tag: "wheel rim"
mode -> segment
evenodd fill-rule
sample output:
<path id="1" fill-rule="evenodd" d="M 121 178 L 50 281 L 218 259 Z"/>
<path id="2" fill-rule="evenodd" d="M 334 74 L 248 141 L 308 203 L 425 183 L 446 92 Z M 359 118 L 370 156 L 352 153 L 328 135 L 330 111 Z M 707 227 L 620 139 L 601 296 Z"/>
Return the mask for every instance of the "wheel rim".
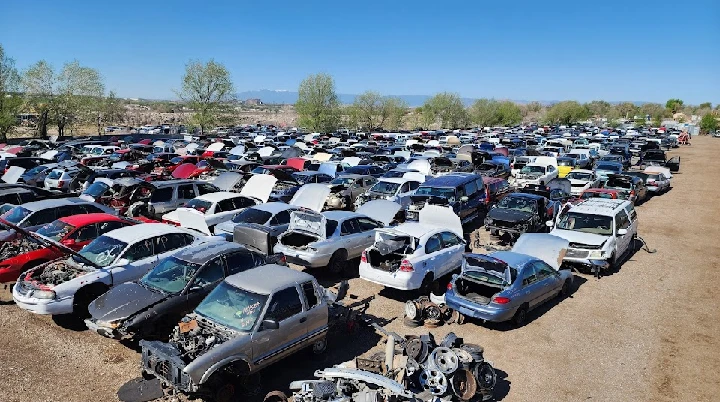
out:
<path id="1" fill-rule="evenodd" d="M 313 345 L 313 352 L 317 354 L 321 353 L 325 351 L 327 346 L 326 340 L 322 340 L 315 342 Z"/>

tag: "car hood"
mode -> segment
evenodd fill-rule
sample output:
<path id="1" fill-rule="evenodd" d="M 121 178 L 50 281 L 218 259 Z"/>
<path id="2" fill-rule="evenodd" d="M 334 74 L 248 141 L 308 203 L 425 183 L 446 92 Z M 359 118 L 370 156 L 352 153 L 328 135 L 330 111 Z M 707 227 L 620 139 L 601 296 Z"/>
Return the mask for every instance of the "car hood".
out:
<path id="1" fill-rule="evenodd" d="M 491 219 L 504 221 L 509 222 L 521 222 L 529 219 L 532 217 L 532 213 L 530 212 L 515 210 L 512 209 L 498 208 L 497 207 L 490 210 L 487 215 Z"/>
<path id="2" fill-rule="evenodd" d="M 318 212 L 320 212 L 323 207 L 328 196 L 331 190 L 327 185 L 319 183 L 310 183 L 299 188 L 288 204 Z"/>
<path id="3" fill-rule="evenodd" d="M 419 213 L 418 219 L 420 224 L 438 227 L 448 229 L 450 230 L 462 238 L 463 236 L 463 230 L 460 218 L 450 207 L 447 207 L 435 205 L 426 205 Z"/>
<path id="4" fill-rule="evenodd" d="M 551 236 L 552 235 L 563 238 L 567 240 L 572 243 L 578 243 L 596 246 L 603 244 L 609 237 L 596 234 L 567 230 L 559 229 L 555 229 L 551 232 Z"/>
<path id="5" fill-rule="evenodd" d="M 232 191 L 239 182 L 243 179 L 243 175 L 239 173 L 233 172 L 223 172 L 218 176 L 214 179 L 212 183 L 223 191 Z"/>
<path id="6" fill-rule="evenodd" d="M 549 234 L 535 233 L 525 233 L 518 239 L 512 249 L 513 252 L 519 253 L 532 256 L 542 260 L 555 269 L 559 270 L 565 256 L 569 243 L 567 239 Z"/>
<path id="7" fill-rule="evenodd" d="M 137 283 L 132 282 L 119 285 L 99 297 L 89 305 L 88 310 L 92 317 L 97 320 L 108 322 L 127 318 L 165 299 L 169 295 L 156 291 L 152 291 L 144 287 Z"/>
<path id="8" fill-rule="evenodd" d="M 431 170 L 431 163 L 426 160 L 422 159 L 418 159 L 409 163 L 407 166 L 408 169 L 416 170 L 424 175 L 429 175 Z"/>
<path id="9" fill-rule="evenodd" d="M 258 174 L 251 177 L 244 186 L 240 192 L 241 195 L 258 199 L 264 203 L 267 202 L 274 186 L 278 179 L 268 174 Z"/>
<path id="10" fill-rule="evenodd" d="M 387 200 L 378 199 L 368 202 L 357 208 L 356 213 L 365 215 L 371 218 L 381 222 L 388 226 L 402 206 L 398 203 Z"/>

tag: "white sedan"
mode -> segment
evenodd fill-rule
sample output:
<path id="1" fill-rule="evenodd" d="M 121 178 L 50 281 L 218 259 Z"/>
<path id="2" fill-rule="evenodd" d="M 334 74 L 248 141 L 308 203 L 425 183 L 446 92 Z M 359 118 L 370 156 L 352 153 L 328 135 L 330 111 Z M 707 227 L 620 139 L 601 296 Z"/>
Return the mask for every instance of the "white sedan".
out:
<path id="1" fill-rule="evenodd" d="M 567 174 L 565 178 L 569 180 L 571 184 L 571 194 L 574 196 L 579 196 L 585 190 L 590 188 L 594 188 L 598 187 L 600 182 L 596 175 L 592 170 L 580 169 L 576 169 L 571 171 Z"/>

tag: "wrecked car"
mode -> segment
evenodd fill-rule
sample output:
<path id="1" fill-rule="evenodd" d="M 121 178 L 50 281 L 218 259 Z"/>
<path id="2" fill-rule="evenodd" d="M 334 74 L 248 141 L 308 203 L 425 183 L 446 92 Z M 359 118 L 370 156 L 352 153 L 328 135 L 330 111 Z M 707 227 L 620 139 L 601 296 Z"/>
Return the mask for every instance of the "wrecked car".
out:
<path id="1" fill-rule="evenodd" d="M 595 174 L 592 170 L 577 169 L 568 173 L 565 178 L 570 180 L 571 186 L 571 195 L 577 196 L 581 194 L 584 190 L 591 188 L 596 188 L 600 182 L 597 178 Z"/>
<path id="2" fill-rule="evenodd" d="M 418 187 L 414 195 L 410 195 L 410 201 L 405 210 L 405 220 L 417 220 L 419 212 L 426 204 L 450 206 L 464 224 L 477 218 L 484 212 L 487 193 L 482 176 L 466 173 L 451 173 L 428 180 Z"/>
<path id="3" fill-rule="evenodd" d="M 385 199 L 391 201 L 396 202 L 402 206 L 408 205 L 410 201 L 410 195 L 413 195 L 424 179 L 423 175 L 410 173 L 419 177 L 411 178 L 406 177 L 400 178 L 381 178 L 366 192 L 358 196 L 355 200 L 355 208 L 357 209 L 366 202 L 378 199 Z"/>
<path id="4" fill-rule="evenodd" d="M 458 311 L 463 315 L 484 321 L 499 322 L 510 321 L 517 326 L 522 326 L 526 321 L 529 312 L 554 297 L 566 297 L 570 292 L 573 279 L 572 272 L 568 269 L 561 269 L 562 262 L 568 247 L 568 240 L 547 234 L 524 234 L 519 239 L 511 251 L 499 251 L 487 255 L 479 254 L 465 254 L 462 264 L 462 272 L 458 275 L 454 275 L 445 294 L 445 300 L 448 307 Z"/>
<path id="5" fill-rule="evenodd" d="M 80 214 L 95 213 L 105 213 L 114 214 L 113 210 L 103 205 L 78 198 L 72 197 L 73 198 L 51 199 L 26 203 L 16 206 L 1 216 L 0 217 L 0 222 L 7 222 L 22 228 L 34 228 L 52 222 L 58 218 Z"/>
<path id="6" fill-rule="evenodd" d="M 91 317 L 84 321 L 89 329 L 109 338 L 160 339 L 167 337 L 180 319 L 190 312 L 226 277 L 270 262 L 267 256 L 239 244 L 227 242 L 209 242 L 185 248 L 161 261 L 158 265 L 137 281 L 124 283 L 113 288 L 90 303 L 88 310 Z"/>
<path id="7" fill-rule="evenodd" d="M 557 166 L 549 163 L 537 162 L 541 157 L 537 157 L 536 162 L 526 164 L 519 172 L 516 176 L 516 180 L 515 183 L 517 187 L 522 187 L 529 184 L 543 185 L 553 179 L 558 177 L 558 170 Z"/>
<path id="8" fill-rule="evenodd" d="M 459 218 L 450 208 L 433 205 L 428 205 L 419 213 L 419 222 L 406 222 L 395 227 L 379 229 L 375 232 L 375 242 L 362 252 L 359 270 L 360 278 L 392 288 L 403 290 L 423 289 L 428 290 L 437 290 L 437 279 L 459 268 L 465 248 L 462 225 Z"/>
<path id="9" fill-rule="evenodd" d="M 620 199 L 628 200 L 634 204 L 638 204 L 646 200 L 648 196 L 648 191 L 646 186 L 645 179 L 637 176 L 624 174 L 620 175 L 611 174 L 603 184 L 603 188 L 617 191 Z"/>
<path id="10" fill-rule="evenodd" d="M 158 262 L 178 249 L 190 245 L 201 237 L 193 231 L 157 223 L 150 223 L 113 230 L 97 238 L 78 252 L 76 252 L 56 242 L 56 246 L 64 248 L 71 257 L 54 261 L 40 265 L 21 274 L 12 290 L 14 302 L 21 308 L 39 314 L 75 314 L 82 317 L 86 316 L 89 303 L 112 287 L 128 281 L 136 280 L 153 268 Z"/>
<path id="11" fill-rule="evenodd" d="M 498 236 L 508 235 L 512 238 L 516 238 L 522 234 L 528 232 L 541 232 L 546 230 L 546 221 L 554 219 L 559 210 L 559 204 L 540 195 L 521 193 L 511 193 L 504 197 L 497 203 L 491 206 L 485 218 L 484 223 L 485 229 Z"/>
<path id="12" fill-rule="evenodd" d="M 389 225 L 400 208 L 399 204 L 385 200 L 377 200 L 366 203 L 355 212 L 339 211 L 331 211 L 320 213 L 309 211 L 293 211 L 290 215 L 290 223 L 287 231 L 278 237 L 278 243 L 275 247 L 274 252 L 285 254 L 288 262 L 307 267 L 327 267 L 332 273 L 341 273 L 347 265 L 348 260 L 360 257 L 363 251 L 373 243 L 375 230 Z"/>
<path id="13" fill-rule="evenodd" d="M 488 160 L 475 167 L 474 172 L 485 177 L 493 177 L 506 179 L 510 177 L 511 173 L 510 166 L 502 162 Z"/>
<path id="14" fill-rule="evenodd" d="M 341 298 L 321 287 L 311 275 L 279 265 L 265 265 L 229 276 L 209 293 L 203 301 L 173 329 L 168 343 L 141 340 L 143 372 L 182 392 L 211 399 L 234 400 L 241 389 L 242 379 L 309 346 L 318 355 L 326 350 L 331 306 Z"/>
<path id="15" fill-rule="evenodd" d="M 378 180 L 374 177 L 369 175 L 347 174 L 337 177 L 331 181 L 328 185 L 331 191 L 326 200 L 326 209 L 351 209 L 356 199 L 359 195 L 364 193 L 372 187 Z"/>

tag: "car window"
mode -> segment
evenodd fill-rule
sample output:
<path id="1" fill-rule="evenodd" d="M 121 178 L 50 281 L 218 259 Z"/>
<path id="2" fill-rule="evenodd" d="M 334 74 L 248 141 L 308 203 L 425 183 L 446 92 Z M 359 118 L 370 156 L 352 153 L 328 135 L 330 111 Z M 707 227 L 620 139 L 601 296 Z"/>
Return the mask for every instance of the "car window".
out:
<path id="1" fill-rule="evenodd" d="M 443 232 L 440 234 L 443 243 L 445 247 L 450 247 L 455 246 L 459 244 L 462 244 L 463 241 L 455 234 L 451 232 Z"/>
<path id="2" fill-rule="evenodd" d="M 533 264 L 535 268 L 538 280 L 548 277 L 554 276 L 557 272 L 543 261 L 534 261 Z"/>
<path id="3" fill-rule="evenodd" d="M 98 236 L 97 226 L 95 224 L 91 225 L 88 225 L 77 230 L 71 237 L 71 238 L 76 240 L 76 242 L 83 242 L 87 241 L 92 240 Z"/>
<path id="4" fill-rule="evenodd" d="M 475 181 L 471 181 L 464 186 L 465 194 L 470 197 L 471 196 L 476 193 L 478 189 L 477 184 Z"/>
<path id="5" fill-rule="evenodd" d="M 155 253 L 159 254 L 178 249 L 185 246 L 189 244 L 186 234 L 174 233 L 158 236 L 154 238 L 155 248 Z"/>
<path id="6" fill-rule="evenodd" d="M 354 219 L 348 219 L 344 221 L 341 225 L 341 235 L 346 235 L 358 233 L 360 231 L 357 220 L 353 218 Z"/>
<path id="7" fill-rule="evenodd" d="M 357 219 L 357 221 L 359 226 L 359 230 L 362 232 L 368 231 L 382 227 L 383 226 L 379 224 L 373 220 L 368 218 L 362 217 L 361 217 Z"/>
<path id="8" fill-rule="evenodd" d="M 223 258 L 219 257 L 207 263 L 195 277 L 193 284 L 197 286 L 204 287 L 215 283 L 225 278 L 224 267 L 225 263 Z"/>
<path id="9" fill-rule="evenodd" d="M 302 312 L 302 304 L 296 287 L 293 286 L 277 292 L 272 296 L 265 319 L 272 319 L 280 322 Z"/>
<path id="10" fill-rule="evenodd" d="M 195 190 L 193 184 L 185 184 L 187 185 L 182 185 L 178 187 L 178 198 L 181 199 L 192 199 L 196 197 Z"/>
<path id="11" fill-rule="evenodd" d="M 319 300 L 313 283 L 312 281 L 308 281 L 301 285 L 305 299 L 307 303 L 307 308 L 308 310 L 318 305 Z"/>
<path id="12" fill-rule="evenodd" d="M 52 222 L 56 219 L 56 210 L 51 208 L 37 211 L 30 216 L 22 226 L 24 227 L 41 225 Z"/>
<path id="13" fill-rule="evenodd" d="M 34 193 L 20 193 L 19 195 L 20 203 L 31 202 L 36 200 L 36 195 L 32 194 Z M 2 201 L 8 203 L 17 204 L 17 200 L 12 202 L 8 199 L 7 201 Z M 9 195 L 16 199 L 16 195 L 14 194 Z"/>
<path id="14" fill-rule="evenodd" d="M 409 183 L 404 183 L 401 187 L 399 193 L 405 193 L 409 191 Z"/>
<path id="15" fill-rule="evenodd" d="M 245 251 L 240 251 L 227 255 L 226 257 L 228 272 L 228 276 L 236 273 L 242 272 L 255 267 L 257 264 L 257 260 L 252 252 Z"/>
<path id="16" fill-rule="evenodd" d="M 280 212 L 271 218 L 270 223 L 271 226 L 275 226 L 289 224 L 291 210 L 285 210 Z"/>
<path id="17" fill-rule="evenodd" d="M 431 236 L 426 243 L 425 248 L 425 253 L 428 254 L 438 251 L 442 248 L 440 237 L 440 236 L 441 235 L 438 234 Z"/>
<path id="18" fill-rule="evenodd" d="M 534 283 L 538 280 L 536 269 L 533 264 L 527 264 L 522 273 L 522 283 L 523 287 L 530 285 Z"/>
<path id="19" fill-rule="evenodd" d="M 635 221 L 637 218 L 637 213 L 633 206 L 630 204 L 628 204 L 625 209 L 629 215 L 631 221 Z"/>
<path id="20" fill-rule="evenodd" d="M 210 193 L 217 192 L 218 190 L 215 186 L 208 184 L 197 184 L 197 190 L 199 195 L 202 195 Z"/>
<path id="21" fill-rule="evenodd" d="M 245 197 L 237 197 L 232 199 L 233 210 L 234 209 L 238 209 L 247 208 L 256 205 L 255 201 L 249 198 Z"/>
<path id="22" fill-rule="evenodd" d="M 106 233 L 113 230 L 127 226 L 128 224 L 124 222 L 116 221 L 111 221 L 107 222 L 101 222 L 97 224 L 98 236 Z"/>
<path id="23" fill-rule="evenodd" d="M 414 190 L 415 190 L 419 187 L 420 183 L 421 182 L 412 181 L 410 182 L 409 183 L 409 187 L 411 191 Z"/>
<path id="24" fill-rule="evenodd" d="M 627 213 L 623 210 L 616 214 L 615 219 L 616 229 L 625 229 L 629 227 L 630 223 L 630 222 L 627 215 Z"/>
<path id="25" fill-rule="evenodd" d="M 173 187 L 163 187 L 165 188 L 156 189 L 153 193 L 151 198 L 151 202 L 166 202 L 172 200 L 173 192 Z"/>
<path id="26" fill-rule="evenodd" d="M 80 213 L 101 213 L 105 212 L 95 205 L 89 204 L 82 204 L 84 205 L 80 205 L 80 210 L 85 211 Z"/>
<path id="27" fill-rule="evenodd" d="M 130 262 L 132 262 L 147 258 L 153 255 L 153 245 L 154 239 L 145 239 L 134 244 L 128 248 L 124 255 L 124 257 Z"/>

